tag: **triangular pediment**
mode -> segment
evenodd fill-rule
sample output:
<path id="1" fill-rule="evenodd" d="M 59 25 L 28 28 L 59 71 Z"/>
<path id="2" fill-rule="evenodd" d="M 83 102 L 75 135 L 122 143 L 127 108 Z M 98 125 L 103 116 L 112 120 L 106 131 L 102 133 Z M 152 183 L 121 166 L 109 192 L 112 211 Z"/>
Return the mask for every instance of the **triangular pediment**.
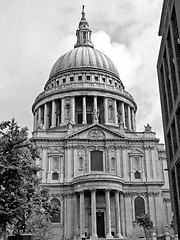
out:
<path id="1" fill-rule="evenodd" d="M 117 131 L 113 130 L 109 127 L 100 125 L 101 124 L 93 124 L 91 125 L 86 127 L 80 130 L 65 137 L 67 139 L 95 139 L 99 140 L 104 139 L 111 139 L 118 138 L 125 139 L 125 136 L 121 133 Z"/>
<path id="2" fill-rule="evenodd" d="M 143 151 L 140 149 L 132 149 L 134 150 L 130 151 L 129 155 L 134 155 L 132 156 L 139 155 L 143 155 Z"/>

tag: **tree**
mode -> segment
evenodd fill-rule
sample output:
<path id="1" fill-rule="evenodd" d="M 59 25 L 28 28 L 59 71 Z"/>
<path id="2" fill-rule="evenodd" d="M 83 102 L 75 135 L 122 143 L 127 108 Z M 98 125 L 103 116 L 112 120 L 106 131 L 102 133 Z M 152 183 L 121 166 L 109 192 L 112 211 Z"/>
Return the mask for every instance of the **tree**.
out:
<path id="1" fill-rule="evenodd" d="M 150 215 L 148 214 L 141 214 L 141 215 L 136 217 L 136 221 L 135 222 L 138 226 L 143 227 L 144 232 L 146 237 L 146 239 L 150 238 L 152 228 L 153 229 L 154 229 L 153 222 L 150 218 Z"/>
<path id="2" fill-rule="evenodd" d="M 56 213 L 58 210 L 58 206 L 56 206 L 49 201 L 49 194 L 48 189 L 40 187 L 40 180 L 37 176 L 37 172 L 41 169 L 36 165 L 36 161 L 39 156 L 37 146 L 32 143 L 28 138 L 27 128 L 20 128 L 14 118 L 12 121 L 8 121 L 0 123 L 0 227 L 1 233 L 5 233 L 9 228 L 15 233 L 25 233 L 27 229 L 29 231 L 33 231 L 27 228 L 27 222 L 33 221 L 34 216 L 40 215 L 47 219 L 48 224 L 50 221 L 51 215 Z"/>

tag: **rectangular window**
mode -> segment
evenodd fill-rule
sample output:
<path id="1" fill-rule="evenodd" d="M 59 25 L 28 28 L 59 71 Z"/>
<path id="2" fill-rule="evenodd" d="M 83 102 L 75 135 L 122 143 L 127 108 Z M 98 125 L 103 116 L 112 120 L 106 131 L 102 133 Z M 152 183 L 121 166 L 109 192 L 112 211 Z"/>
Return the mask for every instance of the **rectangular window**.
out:
<path id="1" fill-rule="evenodd" d="M 98 81 L 98 76 L 95 76 L 95 81 Z"/>
<path id="2" fill-rule="evenodd" d="M 167 58 L 167 55 L 164 55 L 164 66 L 166 81 L 166 87 L 168 96 L 169 108 L 171 112 L 173 108 L 172 94 L 171 89 L 171 85 L 170 81 L 171 81 L 169 73 Z"/>
<path id="3" fill-rule="evenodd" d="M 175 124 L 175 120 L 173 118 L 173 121 L 171 125 L 172 133 L 173 142 L 174 152 L 174 156 L 176 152 L 178 147 L 177 140 L 177 134 L 175 133 L 177 133 Z"/>
<path id="4" fill-rule="evenodd" d="M 178 224 L 179 226 L 180 224 L 180 218 L 179 211 L 178 196 L 178 191 L 177 184 L 178 186 L 176 179 L 175 172 L 174 168 L 171 173 L 172 178 L 173 194 L 175 207 L 176 213 L 176 217 Z"/>
<path id="5" fill-rule="evenodd" d="M 173 91 L 174 100 L 176 100 L 178 92 L 177 91 L 178 87 L 177 89 L 177 82 L 175 68 L 175 62 L 173 53 L 172 44 L 171 34 L 170 34 L 171 32 L 169 31 L 167 38 L 167 43 L 168 49 L 167 49 L 169 56 L 169 67 L 171 80 Z"/>
<path id="6" fill-rule="evenodd" d="M 78 119 L 77 120 L 78 124 L 82 124 L 83 118 L 83 117 L 82 113 L 78 113 L 77 117 Z"/>
<path id="7" fill-rule="evenodd" d="M 82 81 L 82 76 L 78 76 L 78 81 Z"/>
<path id="8" fill-rule="evenodd" d="M 172 28 L 173 32 L 173 36 L 175 48 L 176 61 L 176 65 L 179 66 L 180 66 L 180 37 L 178 32 L 178 28 L 177 19 L 175 7 L 173 7 L 173 9 L 171 17 Z M 178 67 L 177 68 L 179 79 L 180 82 L 180 68 Z"/>
<path id="9" fill-rule="evenodd" d="M 161 66 L 160 73 L 160 79 L 159 79 L 161 87 L 161 93 L 163 101 L 164 109 L 165 113 L 164 111 L 166 126 L 169 120 L 169 115 L 168 106 L 167 97 L 165 85 L 165 80 L 163 66 Z"/>
<path id="10" fill-rule="evenodd" d="M 176 120 L 178 132 L 177 131 L 179 141 L 180 143 L 180 103 L 179 105 L 176 112 Z"/>
<path id="11" fill-rule="evenodd" d="M 74 77 L 70 77 L 70 82 L 74 81 Z"/>
<path id="12" fill-rule="evenodd" d="M 50 171 L 59 171 L 60 169 L 60 157 L 58 156 L 51 156 L 50 159 Z"/>
<path id="13" fill-rule="evenodd" d="M 103 152 L 101 151 L 92 151 L 91 154 L 91 171 L 103 171 Z"/>
<path id="14" fill-rule="evenodd" d="M 63 83 L 66 83 L 66 79 L 64 77 L 63 79 Z"/>
<path id="15" fill-rule="evenodd" d="M 88 74 L 86 77 L 87 82 L 88 81 L 90 81 L 90 76 Z"/>
<path id="16" fill-rule="evenodd" d="M 168 145 L 169 154 L 170 160 L 171 163 L 173 156 L 172 145 L 171 134 L 169 130 L 167 137 Z"/>
<path id="17" fill-rule="evenodd" d="M 91 124 L 92 122 L 92 113 L 87 113 L 87 124 Z"/>

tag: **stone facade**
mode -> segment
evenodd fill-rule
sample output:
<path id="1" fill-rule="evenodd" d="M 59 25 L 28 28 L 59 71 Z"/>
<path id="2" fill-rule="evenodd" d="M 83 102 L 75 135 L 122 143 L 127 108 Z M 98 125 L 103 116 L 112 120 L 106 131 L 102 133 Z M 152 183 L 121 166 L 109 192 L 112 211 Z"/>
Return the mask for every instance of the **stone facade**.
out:
<path id="1" fill-rule="evenodd" d="M 73 50 L 60 57 L 53 67 L 48 81 L 43 92 L 37 97 L 33 105 L 34 122 L 33 141 L 39 146 L 40 154 L 39 164 L 43 170 L 40 174 L 42 179 L 42 184 L 49 186 L 51 192 L 52 200 L 57 202 L 60 206 L 59 216 L 53 218 L 54 229 L 57 239 L 112 238 L 122 239 L 127 238 L 137 238 L 145 236 L 142 229 L 134 224 L 136 217 L 142 213 L 149 213 L 155 226 L 157 236 L 164 236 L 165 226 L 171 223 L 171 208 L 167 173 L 163 170 L 167 168 L 164 146 L 158 143 L 159 141 L 149 125 L 145 126 L 144 132 L 137 132 L 135 119 L 137 106 L 132 96 L 126 91 L 115 66 L 109 58 L 94 48 L 90 38 L 91 32 L 83 8 L 82 17 L 77 32 L 77 42 Z"/>

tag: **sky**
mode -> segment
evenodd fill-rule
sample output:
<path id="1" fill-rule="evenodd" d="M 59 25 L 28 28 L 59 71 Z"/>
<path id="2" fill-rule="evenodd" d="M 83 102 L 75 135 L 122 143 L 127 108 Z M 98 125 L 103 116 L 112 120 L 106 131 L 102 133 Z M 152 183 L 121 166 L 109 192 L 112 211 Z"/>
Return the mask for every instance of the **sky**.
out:
<path id="1" fill-rule="evenodd" d="M 64 1 L 60 0 L 0 0 L 0 95 L 0 122 L 15 118 L 18 123 L 21 127 L 27 126 L 29 130 L 29 136 L 31 136 L 33 124 L 33 117 L 31 109 L 33 103 L 38 94 L 42 92 L 47 81 L 52 67 L 58 58 L 66 52 L 72 50 L 76 41 L 75 32 L 78 26 L 81 16 L 82 5 L 85 5 L 86 18 L 90 25 L 92 32 L 92 41 L 95 48 L 101 51 L 109 57 L 115 64 L 125 88 L 134 98 L 137 104 L 138 108 L 136 115 L 137 131 L 144 131 L 144 126 L 148 123 L 152 126 L 152 131 L 156 132 L 160 142 L 164 142 L 160 102 L 157 74 L 156 67 L 161 38 L 158 33 L 163 0 L 68 0 Z"/>

